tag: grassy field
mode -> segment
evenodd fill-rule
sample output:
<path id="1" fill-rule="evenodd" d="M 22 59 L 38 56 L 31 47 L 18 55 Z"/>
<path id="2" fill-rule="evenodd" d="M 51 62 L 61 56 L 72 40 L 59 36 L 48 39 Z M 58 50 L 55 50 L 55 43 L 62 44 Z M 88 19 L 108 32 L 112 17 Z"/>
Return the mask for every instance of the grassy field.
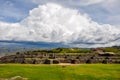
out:
<path id="1" fill-rule="evenodd" d="M 90 64 L 74 65 L 65 65 L 67 66 L 59 65 L 40 65 L 24 64 L 0 64 L 0 78 L 8 78 L 16 76 L 20 76 L 26 78 L 28 78 L 28 80 L 120 80 L 120 64 Z"/>

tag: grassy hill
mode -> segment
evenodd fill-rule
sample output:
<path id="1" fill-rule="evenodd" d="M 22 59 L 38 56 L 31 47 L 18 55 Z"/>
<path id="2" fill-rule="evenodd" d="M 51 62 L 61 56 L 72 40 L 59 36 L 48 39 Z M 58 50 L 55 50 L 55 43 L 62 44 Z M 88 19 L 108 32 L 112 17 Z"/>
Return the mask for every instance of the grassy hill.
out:
<path id="1" fill-rule="evenodd" d="M 3 55 L 11 55 L 17 53 L 17 52 L 22 53 L 24 52 L 29 54 L 40 53 L 92 53 L 93 51 L 93 49 L 100 49 L 98 48 L 51 48 L 53 49 L 49 48 L 44 49 L 42 48 L 31 48 L 17 47 L 0 47 L 0 56 Z M 119 46 L 117 47 L 109 47 L 99 48 L 101 49 L 105 52 L 110 52 L 119 53 L 120 55 L 120 47 Z"/>
<path id="2" fill-rule="evenodd" d="M 28 78 L 28 80 L 120 80 L 120 75 L 119 77 L 120 71 L 120 64 L 93 64 L 89 65 L 91 64 L 74 65 L 63 65 L 65 66 L 61 65 L 38 65 L 24 64 L 20 65 L 22 64 L 0 64 L 0 78 L 8 78 L 16 76 L 20 76 L 26 78 Z"/>
<path id="3" fill-rule="evenodd" d="M 120 54 L 120 48 L 118 47 L 106 47 L 102 48 L 60 48 L 46 49 L 41 49 L 24 52 L 27 54 L 41 53 L 63 53 L 61 54 L 68 53 L 93 53 L 94 50 L 100 49 L 104 52 L 111 52 Z"/>

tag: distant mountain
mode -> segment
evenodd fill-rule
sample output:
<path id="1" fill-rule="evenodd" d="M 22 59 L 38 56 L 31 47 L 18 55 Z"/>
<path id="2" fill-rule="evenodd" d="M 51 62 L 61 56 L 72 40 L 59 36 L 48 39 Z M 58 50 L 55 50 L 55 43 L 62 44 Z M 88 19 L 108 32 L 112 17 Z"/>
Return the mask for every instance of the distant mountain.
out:
<path id="1" fill-rule="evenodd" d="M 41 49 L 49 49 L 59 47 L 69 47 L 69 46 L 64 45 L 61 43 L 50 43 L 36 42 L 22 41 L 0 41 L 0 55 L 11 54 L 15 53 L 19 51 L 19 52 L 28 50 Z"/>
<path id="2" fill-rule="evenodd" d="M 17 52 L 28 51 L 32 50 L 45 49 L 60 48 L 64 47 L 65 48 L 70 48 L 70 47 L 65 45 L 62 43 L 50 43 L 36 42 L 30 42 L 26 41 L 28 42 L 24 41 L 0 41 L 0 55 L 4 55 L 13 54 Z M 119 49 L 120 51 L 120 46 L 114 46 L 111 48 L 112 47 L 107 47 L 103 49 L 107 51 L 112 51 L 113 50 L 117 52 L 118 52 Z M 113 49 L 114 48 L 116 49 Z"/>

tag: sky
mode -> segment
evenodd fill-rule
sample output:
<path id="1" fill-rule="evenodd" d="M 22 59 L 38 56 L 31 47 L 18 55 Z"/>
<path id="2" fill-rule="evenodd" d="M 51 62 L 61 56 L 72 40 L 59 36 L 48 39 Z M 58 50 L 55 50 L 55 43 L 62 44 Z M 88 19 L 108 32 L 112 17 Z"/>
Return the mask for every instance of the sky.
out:
<path id="1" fill-rule="evenodd" d="M 2 41 L 19 41 L 24 42 L 29 41 L 27 42 L 46 43 L 52 44 L 59 43 L 55 45 L 57 45 L 62 43 L 63 44 L 67 46 L 74 47 L 98 47 L 115 46 L 119 46 L 120 44 L 120 8 L 119 10 L 120 4 L 120 0 L 0 0 L 0 44 L 2 44 Z"/>

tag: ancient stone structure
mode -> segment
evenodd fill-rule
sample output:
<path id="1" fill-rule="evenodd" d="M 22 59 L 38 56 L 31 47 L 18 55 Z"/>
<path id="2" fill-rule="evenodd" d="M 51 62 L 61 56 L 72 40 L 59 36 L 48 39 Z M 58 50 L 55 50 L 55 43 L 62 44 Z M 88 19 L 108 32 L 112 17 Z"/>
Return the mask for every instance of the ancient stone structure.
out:
<path id="1" fill-rule="evenodd" d="M 91 64 L 95 64 L 99 63 L 108 64 L 120 64 L 120 54 L 116 54 L 110 53 L 106 52 L 108 53 L 101 53 L 103 54 L 99 53 L 99 54 L 94 53 L 78 54 L 73 54 L 75 53 L 68 55 L 70 54 L 65 54 L 53 53 L 49 53 L 29 54 L 22 53 L 14 55 L 10 55 L 6 56 L 0 58 L 0 63 L 14 63 L 29 64 L 55 64 L 64 63 L 79 64 L 86 64 L 84 63 Z"/>

